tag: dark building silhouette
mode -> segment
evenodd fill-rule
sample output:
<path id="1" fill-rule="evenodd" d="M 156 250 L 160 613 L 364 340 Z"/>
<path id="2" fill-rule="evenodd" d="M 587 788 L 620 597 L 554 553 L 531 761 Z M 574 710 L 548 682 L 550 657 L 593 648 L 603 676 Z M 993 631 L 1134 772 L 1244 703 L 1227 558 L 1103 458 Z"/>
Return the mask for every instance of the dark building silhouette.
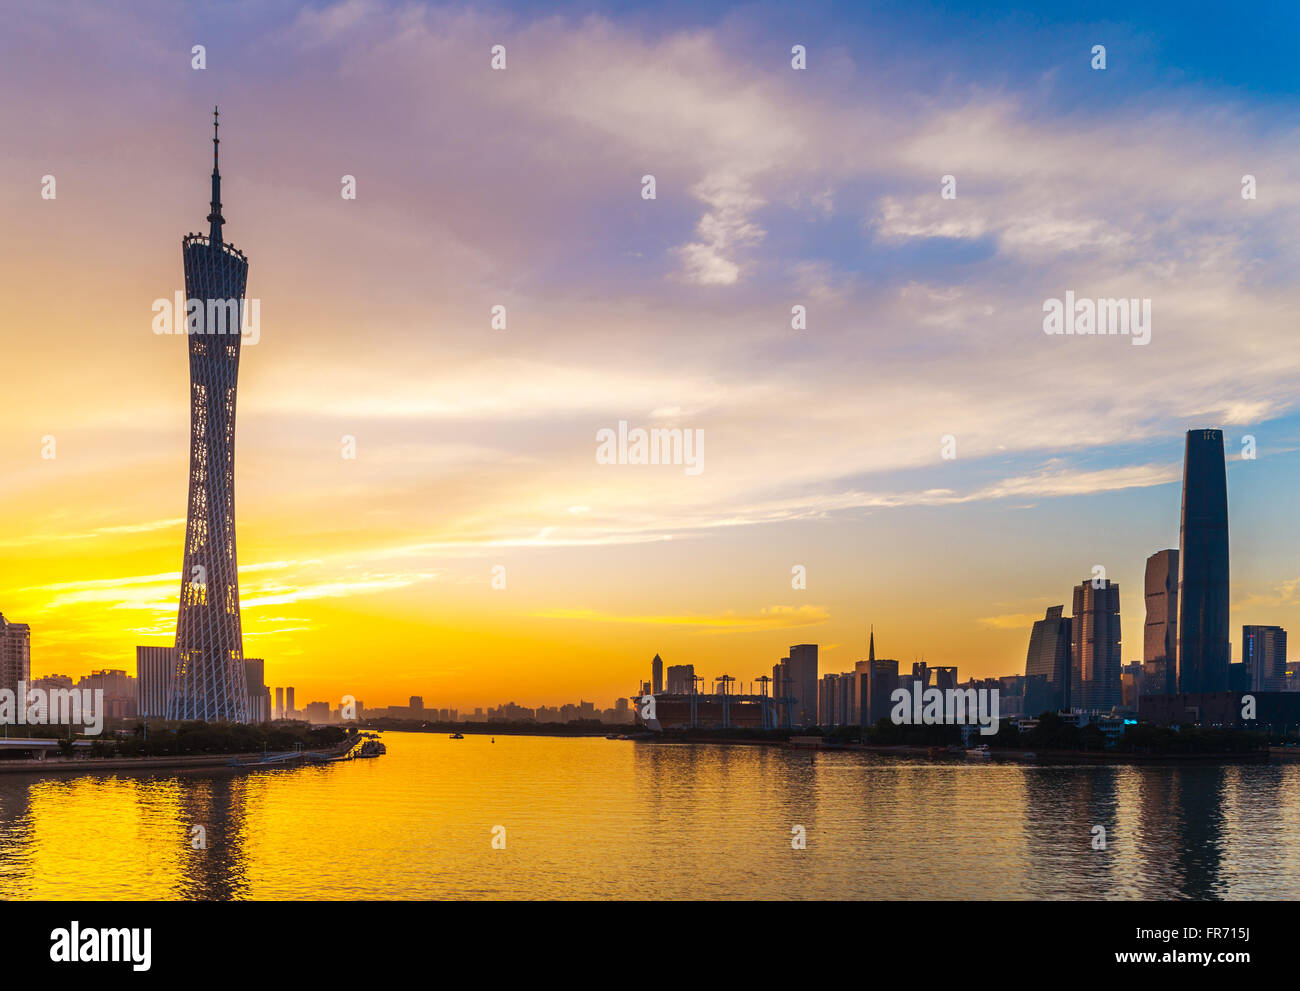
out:
<path id="1" fill-rule="evenodd" d="M 1104 579 L 1087 579 L 1074 588 L 1071 633 L 1071 706 L 1089 711 L 1106 710 L 1122 705 L 1120 604 L 1118 584 Z"/>
<path id="2" fill-rule="evenodd" d="M 1069 708 L 1071 700 L 1070 681 L 1071 633 L 1072 619 L 1063 615 L 1064 605 L 1048 607 L 1044 619 L 1036 621 L 1033 626 L 1026 661 L 1024 691 L 1026 715 L 1036 716 L 1046 711 L 1054 712 Z"/>
<path id="3" fill-rule="evenodd" d="M 1276 626 L 1243 625 L 1242 660 L 1248 683 L 1243 690 L 1257 692 L 1286 690 L 1287 683 L 1286 672 L 1287 634 L 1283 628 Z"/>
<path id="4" fill-rule="evenodd" d="M 790 681 L 791 693 L 796 700 L 794 707 L 794 721 L 797 726 L 812 726 L 817 724 L 817 708 L 819 673 L 817 644 L 801 644 L 792 646 L 785 664 L 785 672 Z"/>
<path id="5" fill-rule="evenodd" d="M 675 665 L 667 667 L 667 676 L 666 693 L 671 694 L 691 694 L 695 692 L 695 673 L 693 665 Z"/>
<path id="6" fill-rule="evenodd" d="M 1145 597 L 1146 615 L 1144 631 L 1144 641 L 1142 690 L 1144 694 L 1164 694 L 1177 692 L 1176 676 L 1178 597 L 1178 571 L 1179 553 L 1177 549 L 1164 549 L 1147 558 L 1145 576 Z"/>
<path id="7" fill-rule="evenodd" d="M 1222 430 L 1188 430 L 1186 437 L 1179 561 L 1177 686 L 1179 693 L 1210 693 L 1228 690 L 1229 640 L 1229 545 L 1225 462 Z"/>
<path id="8" fill-rule="evenodd" d="M 892 708 L 891 695 L 900 685 L 897 659 L 871 659 L 855 665 L 855 674 L 858 679 L 860 698 L 859 725 L 870 727 L 883 718 L 889 718 Z"/>
<path id="9" fill-rule="evenodd" d="M 652 689 L 655 696 L 664 692 L 664 665 L 660 655 L 656 654 L 652 661 Z"/>

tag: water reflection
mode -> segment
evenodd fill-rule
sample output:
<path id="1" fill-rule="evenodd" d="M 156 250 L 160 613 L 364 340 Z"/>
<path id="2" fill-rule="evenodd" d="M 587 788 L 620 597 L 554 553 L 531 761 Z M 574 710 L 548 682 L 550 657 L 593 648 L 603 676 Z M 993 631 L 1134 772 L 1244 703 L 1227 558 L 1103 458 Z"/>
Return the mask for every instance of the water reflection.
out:
<path id="1" fill-rule="evenodd" d="M 388 756 L 374 761 L 239 776 L 228 772 L 48 779 L 0 774 L 0 883 L 8 898 L 285 899 L 299 898 L 1146 899 L 1290 898 L 1299 895 L 1300 769 L 1289 765 L 1170 767 L 1051 767 L 911 759 L 745 746 L 638 744 L 622 741 L 504 737 L 449 741 L 438 735 L 387 734 Z M 791 845 L 796 825 L 806 829 L 806 850 Z M 496 826 L 505 828 L 506 849 L 490 846 Z M 192 848 L 194 826 L 206 831 L 206 848 Z M 1106 831 L 1106 849 L 1093 848 L 1095 826 Z"/>

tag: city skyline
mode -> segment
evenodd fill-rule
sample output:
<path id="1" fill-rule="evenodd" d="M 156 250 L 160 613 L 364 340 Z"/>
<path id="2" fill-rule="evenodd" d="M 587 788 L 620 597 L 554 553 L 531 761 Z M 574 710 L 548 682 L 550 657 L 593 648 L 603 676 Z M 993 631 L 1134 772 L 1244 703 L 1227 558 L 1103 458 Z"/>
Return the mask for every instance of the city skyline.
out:
<path id="1" fill-rule="evenodd" d="M 124 11 L 114 30 L 75 17 L 59 25 L 67 64 L 52 65 L 18 46 L 0 74 L 45 93 L 58 114 L 15 104 L 0 110 L 17 149 L 0 174 L 15 194 L 0 210 L 26 244 L 0 273 L 16 337 L 4 416 L 0 513 L 22 525 L 0 537 L 0 610 L 32 627 L 36 670 L 77 673 L 129 665 L 136 647 L 172 640 L 186 512 L 175 482 L 187 472 L 183 345 L 149 330 L 149 302 L 180 289 L 170 249 L 208 156 L 185 136 L 215 102 L 239 124 L 239 167 L 224 176 L 244 244 L 255 244 L 266 325 L 240 383 L 240 577 L 245 648 L 309 697 L 341 698 L 364 673 L 371 695 L 433 690 L 460 707 L 513 696 L 558 703 L 581 692 L 618 697 L 651 653 L 707 671 L 766 672 L 792 643 L 817 642 L 824 671 L 852 669 L 871 621 L 901 662 L 920 657 L 982 677 L 1018 669 L 1033 624 L 1099 563 L 1120 589 L 1127 662 L 1138 659 L 1146 556 L 1177 543 L 1179 452 L 1171 438 L 1197 426 L 1224 429 L 1234 516 L 1230 627 L 1300 624 L 1300 542 L 1286 496 L 1300 485 L 1299 369 L 1289 356 L 1300 182 L 1282 131 L 1296 100 L 1258 36 L 1247 58 L 1190 73 L 1176 26 L 1154 40 L 1136 24 L 1096 25 L 1056 15 L 1040 30 L 1005 12 L 992 35 L 955 19 L 962 52 L 925 40 L 924 13 L 766 20 L 758 26 L 678 10 L 654 27 L 635 17 L 469 15 L 376 3 L 363 18 L 349 6 L 271 8 L 224 21 Z M 1070 293 L 1153 298 L 1151 343 L 1044 336 L 1042 302 Z M 597 464 L 595 436 L 621 422 L 705 430 L 705 471 Z M 263 51 L 243 38 L 269 38 L 302 91 L 279 88 Z M 80 260 L 86 227 L 114 232 L 110 259 Z M 174 75 L 174 54 L 207 39 L 209 67 Z M 489 76 L 483 38 L 493 36 L 514 53 L 510 70 Z M 43 35 L 47 14 L 29 9 L 14 16 L 15 37 Z M 807 73 L 791 72 L 787 53 L 796 35 L 812 55 Z M 1104 73 L 1087 65 L 1100 33 L 1112 57 Z M 38 196 L 44 174 L 58 178 L 57 199 Z M 791 306 L 807 306 L 807 329 L 790 327 Z M 658 176 L 657 200 L 640 197 L 645 174 Z M 1244 174 L 1258 179 L 1258 199 L 1241 198 Z M 956 200 L 938 196 L 947 174 L 956 176 Z M 339 196 L 343 176 L 356 179 L 357 199 Z"/>

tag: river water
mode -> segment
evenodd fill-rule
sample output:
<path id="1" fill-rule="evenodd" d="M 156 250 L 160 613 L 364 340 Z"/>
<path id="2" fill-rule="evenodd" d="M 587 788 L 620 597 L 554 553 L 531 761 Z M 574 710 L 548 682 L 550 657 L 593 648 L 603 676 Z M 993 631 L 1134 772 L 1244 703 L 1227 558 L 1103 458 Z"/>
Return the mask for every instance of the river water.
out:
<path id="1" fill-rule="evenodd" d="M 470 736 L 456 742 L 438 734 L 385 733 L 388 754 L 377 759 L 270 773 L 189 772 L 45 779 L 0 775 L 0 890 L 7 899 L 536 899 L 540 898 L 871 899 L 1243 899 L 1300 898 L 1300 765 L 1161 767 L 1051 767 L 947 761 L 721 744 L 668 745 L 576 738 Z"/>

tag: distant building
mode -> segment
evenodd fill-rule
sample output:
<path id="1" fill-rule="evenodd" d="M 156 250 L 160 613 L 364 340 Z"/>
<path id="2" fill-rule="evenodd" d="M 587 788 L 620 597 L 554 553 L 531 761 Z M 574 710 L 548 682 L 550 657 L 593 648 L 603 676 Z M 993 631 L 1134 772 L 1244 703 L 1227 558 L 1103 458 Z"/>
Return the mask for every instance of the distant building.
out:
<path id="1" fill-rule="evenodd" d="M 1287 634 L 1284 628 L 1277 626 L 1243 625 L 1242 660 L 1249 678 L 1248 691 L 1284 691 L 1287 687 Z"/>
<path id="2" fill-rule="evenodd" d="M 1164 549 L 1147 558 L 1145 576 L 1145 598 L 1146 614 L 1144 630 L 1142 690 L 1144 694 L 1163 694 L 1177 691 L 1178 580 L 1179 556 L 1178 549 Z"/>
<path id="3" fill-rule="evenodd" d="M 175 655 L 174 646 L 136 646 L 136 667 L 137 712 L 140 716 L 165 718 L 167 711 L 167 701 Z"/>
<path id="4" fill-rule="evenodd" d="M 889 718 L 892 708 L 891 695 L 899 685 L 898 660 L 878 659 L 858 663 L 864 670 L 858 671 L 860 707 L 859 714 L 860 725 L 869 727 L 875 725 L 880 719 Z"/>
<path id="5" fill-rule="evenodd" d="M 999 695 L 1000 717 L 1017 718 L 1027 715 L 1024 695 L 1026 683 L 1026 678 L 1022 675 L 1013 675 L 999 677 Z M 947 688 L 945 684 L 936 687 Z"/>
<path id="6" fill-rule="evenodd" d="M 772 698 L 779 700 L 792 694 L 791 687 L 788 683 L 789 677 L 787 668 L 788 658 L 783 658 L 772 667 Z M 786 722 L 786 714 L 787 710 L 785 706 L 780 706 L 782 725 Z M 791 713 L 790 719 L 794 718 Z"/>
<path id="7" fill-rule="evenodd" d="M 824 674 L 820 682 L 817 724 L 824 728 L 856 724 L 854 701 L 855 673 Z"/>
<path id="8" fill-rule="evenodd" d="M 652 660 L 652 686 L 653 694 L 658 695 L 663 693 L 664 687 L 664 665 L 660 656 L 657 653 Z"/>
<path id="9" fill-rule="evenodd" d="M 264 723 L 271 718 L 269 712 L 270 704 L 269 691 L 264 682 L 264 660 L 259 658 L 246 658 L 243 663 L 248 697 L 247 707 L 249 722 L 256 724 Z"/>
<path id="10" fill-rule="evenodd" d="M 787 665 L 787 671 L 791 686 L 791 694 L 795 699 L 792 716 L 796 726 L 812 726 L 817 725 L 818 674 L 818 644 L 799 644 L 791 647 Z"/>
<path id="11" fill-rule="evenodd" d="M 1071 625 L 1071 706 L 1091 712 L 1109 710 L 1122 704 L 1121 678 L 1120 598 L 1118 584 L 1104 579 L 1086 579 L 1074 588 L 1074 614 Z"/>
<path id="12" fill-rule="evenodd" d="M 409 709 L 421 714 L 424 708 L 424 704 L 422 696 L 413 696 L 415 695 L 409 697 Z"/>
<path id="13" fill-rule="evenodd" d="M 54 674 L 34 679 L 29 683 L 29 688 L 47 691 L 74 688 L 76 683 L 70 676 L 59 674 Z"/>
<path id="14" fill-rule="evenodd" d="M 690 694 L 694 692 L 695 678 L 694 665 L 675 665 L 667 667 L 667 678 L 666 693 L 671 694 Z M 651 686 L 653 691 L 653 680 Z"/>
<path id="15" fill-rule="evenodd" d="M 1026 661 L 1024 695 L 1024 710 L 1027 716 L 1036 717 L 1047 711 L 1055 712 L 1069 707 L 1071 699 L 1071 645 L 1072 619 L 1063 615 L 1064 605 L 1048 607 L 1044 619 L 1035 622 L 1032 629 Z"/>
<path id="16" fill-rule="evenodd" d="M 316 701 L 307 703 L 304 709 L 304 716 L 308 722 L 322 724 L 330 723 L 330 707 L 328 702 Z"/>
<path id="17" fill-rule="evenodd" d="M 1286 667 L 1287 691 L 1300 691 L 1300 662 L 1291 662 L 1287 661 Z"/>
<path id="18" fill-rule="evenodd" d="M 1121 705 L 1125 710 L 1137 711 L 1139 705 L 1138 696 L 1143 694 L 1143 684 L 1145 673 L 1145 665 L 1141 662 L 1135 661 L 1124 665 L 1121 671 Z"/>
<path id="19" fill-rule="evenodd" d="M 276 687 L 275 692 L 275 719 L 284 719 L 284 687 Z"/>
<path id="20" fill-rule="evenodd" d="M 101 669 L 81 678 L 77 687 L 94 691 L 102 691 L 104 705 L 103 712 L 106 717 L 114 719 L 123 719 L 135 717 L 138 713 L 138 694 L 135 678 L 122 669 Z"/>
<path id="21" fill-rule="evenodd" d="M 295 689 L 292 685 L 285 689 L 286 696 L 285 701 L 285 711 L 282 717 L 291 719 L 296 717 L 295 698 Z"/>
<path id="22" fill-rule="evenodd" d="M 0 613 L 0 689 L 8 689 L 19 696 L 19 683 L 30 681 L 30 627 L 26 624 L 11 623 Z"/>

